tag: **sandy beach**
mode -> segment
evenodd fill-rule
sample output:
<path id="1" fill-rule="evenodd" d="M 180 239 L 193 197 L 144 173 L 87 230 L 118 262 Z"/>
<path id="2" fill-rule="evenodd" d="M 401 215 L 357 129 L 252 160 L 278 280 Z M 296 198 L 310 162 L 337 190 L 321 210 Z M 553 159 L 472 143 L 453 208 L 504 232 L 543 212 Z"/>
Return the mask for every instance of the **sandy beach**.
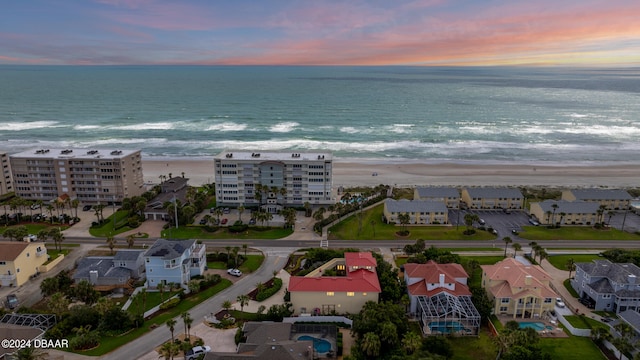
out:
<path id="1" fill-rule="evenodd" d="M 402 162 L 360 161 L 334 159 L 333 165 L 334 187 L 364 185 L 371 186 L 382 184 L 404 187 L 434 185 L 471 186 L 518 186 L 581 187 L 614 187 L 628 188 L 640 186 L 640 165 L 554 166 L 500 164 L 422 163 L 416 160 L 403 160 Z M 190 179 L 189 184 L 195 186 L 214 182 L 213 160 L 202 160 L 176 159 L 166 160 L 144 159 L 143 166 L 145 183 L 158 183 L 161 175 L 184 176 Z"/>

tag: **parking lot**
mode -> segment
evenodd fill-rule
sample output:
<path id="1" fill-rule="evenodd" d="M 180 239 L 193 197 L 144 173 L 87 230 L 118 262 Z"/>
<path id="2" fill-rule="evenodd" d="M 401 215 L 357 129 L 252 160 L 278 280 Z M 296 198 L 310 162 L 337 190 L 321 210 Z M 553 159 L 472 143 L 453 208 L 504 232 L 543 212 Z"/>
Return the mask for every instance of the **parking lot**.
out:
<path id="1" fill-rule="evenodd" d="M 452 225 L 466 226 L 464 222 L 464 216 L 469 213 L 478 215 L 479 218 L 485 221 L 485 227 L 488 228 L 490 227 L 494 229 L 498 232 L 497 237 L 502 238 L 508 236 L 513 238 L 516 237 L 512 232 L 512 230 L 521 231 L 523 225 L 530 225 L 528 221 L 530 217 L 524 211 L 518 210 L 512 210 L 509 214 L 500 209 L 492 210 L 463 210 L 449 209 L 449 219 Z M 473 225 L 477 227 L 478 223 Z"/>

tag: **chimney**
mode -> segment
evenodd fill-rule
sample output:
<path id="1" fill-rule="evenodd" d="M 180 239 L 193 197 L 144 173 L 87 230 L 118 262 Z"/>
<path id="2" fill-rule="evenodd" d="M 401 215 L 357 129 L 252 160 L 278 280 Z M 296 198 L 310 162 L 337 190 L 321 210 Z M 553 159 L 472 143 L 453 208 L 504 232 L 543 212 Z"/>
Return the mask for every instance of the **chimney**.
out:
<path id="1" fill-rule="evenodd" d="M 94 285 L 97 283 L 98 277 L 98 271 L 94 270 L 91 270 L 89 273 L 89 279 L 90 283 Z"/>
<path id="2" fill-rule="evenodd" d="M 629 284 L 634 285 L 636 284 L 636 275 L 632 274 L 628 275 L 628 280 Z"/>
<path id="3" fill-rule="evenodd" d="M 526 275 L 525 278 L 525 285 L 531 285 L 532 283 L 532 276 L 530 275 Z"/>
<path id="4" fill-rule="evenodd" d="M 445 279 L 445 274 L 439 274 L 439 283 L 440 287 L 444 287 Z"/>

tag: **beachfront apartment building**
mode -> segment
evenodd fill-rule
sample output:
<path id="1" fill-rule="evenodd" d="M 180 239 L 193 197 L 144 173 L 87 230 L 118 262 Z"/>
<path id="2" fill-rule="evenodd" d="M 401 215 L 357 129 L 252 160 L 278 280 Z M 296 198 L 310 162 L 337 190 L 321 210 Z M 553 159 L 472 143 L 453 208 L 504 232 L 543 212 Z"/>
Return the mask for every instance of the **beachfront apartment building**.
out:
<path id="1" fill-rule="evenodd" d="M 169 283 L 175 283 L 186 289 L 188 288 L 188 283 L 192 277 L 203 275 L 206 267 L 206 246 L 203 244 L 199 244 L 194 240 L 174 240 L 158 239 L 144 254 L 146 277 L 147 281 L 145 286 L 155 288 L 161 283 L 165 285 Z"/>
<path id="2" fill-rule="evenodd" d="M 513 258 L 508 258 L 493 265 L 481 265 L 482 272 L 482 279 L 481 286 L 485 289 L 490 300 L 494 302 L 493 313 L 497 315 L 507 315 L 516 318 L 533 318 L 542 317 L 546 313 L 554 310 L 557 294 L 550 286 L 551 276 L 537 265 L 524 264 Z"/>
<path id="3" fill-rule="evenodd" d="M 403 199 L 399 200 L 390 199 L 386 199 L 384 203 L 383 215 L 387 223 L 401 224 L 399 215 L 404 214 L 409 214 L 409 225 L 415 225 L 442 224 L 448 224 L 448 209 L 444 202 L 438 201 L 412 200 Z"/>
<path id="4" fill-rule="evenodd" d="M 377 302 L 381 291 L 381 287 L 376 272 L 377 263 L 370 252 L 344 253 L 344 258 L 334 258 L 316 269 L 305 276 L 292 276 L 289 281 L 288 290 L 295 315 L 306 314 L 311 314 L 315 315 L 336 313 L 340 314 L 349 313 L 354 314 L 359 312 L 366 302 L 372 301 Z M 338 276 L 323 276 L 327 270 L 333 270 Z"/>
<path id="5" fill-rule="evenodd" d="M 0 152 L 0 164 L 1 168 L 0 175 L 0 196 L 5 195 L 14 191 L 13 186 L 13 182 L 11 168 L 8 154 L 5 152 Z"/>
<path id="6" fill-rule="evenodd" d="M 599 205 L 595 202 L 555 200 L 545 200 L 541 202 L 532 202 L 530 205 L 530 214 L 536 217 L 539 223 L 547 225 L 557 224 L 560 225 L 591 225 L 597 223 L 598 215 Z"/>
<path id="7" fill-rule="evenodd" d="M 214 164 L 217 204 L 224 206 L 260 206 L 269 212 L 275 213 L 284 206 L 301 206 L 307 202 L 312 205 L 328 205 L 336 202 L 332 197 L 332 154 L 328 152 L 284 152 L 270 151 L 258 152 L 236 151 L 224 151 L 214 157 Z"/>
<path id="8" fill-rule="evenodd" d="M 524 204 L 524 197 L 519 189 L 515 188 L 501 187 L 466 187 L 462 189 L 461 196 L 462 200 L 468 208 L 473 209 L 522 209 Z"/>
<path id="9" fill-rule="evenodd" d="M 424 335 L 448 334 L 477 335 L 481 318 L 471 299 L 471 292 L 467 284 L 468 275 L 460 264 L 440 264 L 430 261 L 425 264 L 408 263 L 404 264 L 404 277 L 410 301 L 409 307 L 410 312 L 419 320 Z"/>
<path id="10" fill-rule="evenodd" d="M 609 311 L 617 313 L 623 312 L 627 310 L 640 310 L 640 268 L 632 263 L 612 263 L 611 261 L 603 259 L 587 263 L 575 263 L 576 269 L 575 276 L 570 283 L 581 299 L 585 299 L 593 306 L 596 311 Z"/>
<path id="11" fill-rule="evenodd" d="M 10 155 L 10 161 L 13 174 L 15 194 L 23 199 L 37 201 L 52 201 L 66 194 L 70 198 L 79 200 L 83 203 L 121 203 L 123 198 L 142 195 L 145 191 L 140 150 L 68 149 L 39 149 L 25 151 Z"/>
<path id="12" fill-rule="evenodd" d="M 31 276 L 39 273 L 39 267 L 43 265 L 48 259 L 47 250 L 44 243 L 40 242 L 0 242 L 0 285 L 3 287 L 15 287 L 20 286 L 29 280 Z"/>
<path id="13" fill-rule="evenodd" d="M 446 207 L 452 209 L 457 209 L 460 204 L 460 192 L 457 188 L 453 187 L 437 187 L 416 187 L 414 190 L 414 200 L 418 200 L 439 201 L 445 203 Z"/>
<path id="14" fill-rule="evenodd" d="M 621 189 L 574 189 L 562 191 L 561 200 L 574 201 L 582 201 L 596 203 L 603 206 L 607 210 L 611 210 L 628 209 L 632 198 L 630 194 L 626 191 Z"/>

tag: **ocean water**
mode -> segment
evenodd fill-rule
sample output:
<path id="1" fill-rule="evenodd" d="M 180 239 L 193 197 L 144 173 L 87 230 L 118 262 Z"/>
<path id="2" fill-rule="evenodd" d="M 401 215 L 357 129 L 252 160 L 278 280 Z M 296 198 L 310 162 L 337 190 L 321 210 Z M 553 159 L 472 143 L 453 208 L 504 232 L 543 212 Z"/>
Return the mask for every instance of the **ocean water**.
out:
<path id="1" fill-rule="evenodd" d="M 14 152 L 32 148 L 103 148 L 142 149 L 144 156 L 162 158 L 209 157 L 225 149 L 304 151 L 308 149 L 332 150 L 336 157 L 376 161 L 380 159 L 465 162 L 578 163 L 640 163 L 640 68 L 603 69 L 541 68 L 315 67 L 151 66 L 0 66 L 0 151 Z"/>

